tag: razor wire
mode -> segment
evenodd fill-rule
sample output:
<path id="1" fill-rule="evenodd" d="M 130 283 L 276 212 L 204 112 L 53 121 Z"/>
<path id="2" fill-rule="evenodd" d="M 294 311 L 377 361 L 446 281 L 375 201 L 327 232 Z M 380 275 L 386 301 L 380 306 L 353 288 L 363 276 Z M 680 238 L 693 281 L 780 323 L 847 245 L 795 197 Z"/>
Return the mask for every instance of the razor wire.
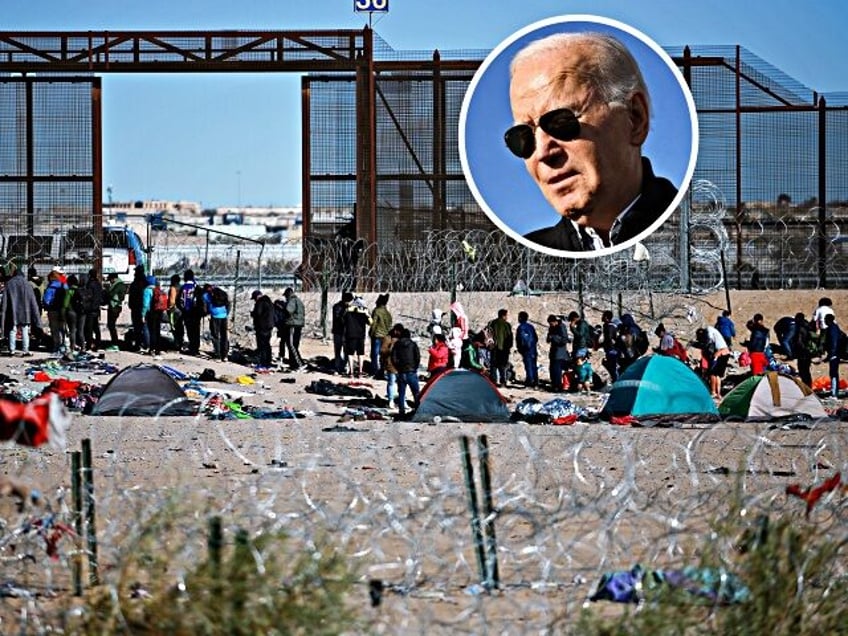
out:
<path id="1" fill-rule="evenodd" d="M 112 595 L 126 592 L 128 571 L 121 569 L 146 529 L 136 524 L 151 517 L 187 539 L 167 544 L 170 560 L 161 574 L 169 580 L 177 603 L 185 572 L 205 558 L 204 542 L 196 535 L 206 513 L 222 516 L 228 543 L 240 528 L 255 536 L 283 532 L 305 550 L 329 534 L 359 577 L 347 596 L 372 633 L 544 633 L 566 631 L 583 608 L 603 614 L 608 608 L 588 601 L 604 571 L 628 569 L 635 564 L 656 569 L 698 564 L 698 550 L 713 552 L 732 571 L 743 530 L 754 528 L 760 515 L 792 519 L 800 527 L 815 528 L 838 543 L 846 542 L 846 499 L 835 494 L 822 501 L 809 519 L 804 519 L 802 502 L 783 496 L 787 482 L 813 483 L 845 468 L 846 430 L 843 424 L 810 421 L 794 428 L 764 424 L 680 424 L 673 429 L 623 428 L 598 423 L 556 427 L 518 423 L 484 427 L 491 444 L 492 488 L 500 585 L 487 591 L 475 565 L 471 515 L 463 486 L 459 436 L 480 433 L 479 425 L 441 423 L 435 426 L 360 420 L 334 427 L 320 421 L 191 421 L 183 427 L 166 418 L 99 420 L 82 417 L 77 426 L 93 437 L 96 451 L 100 559 L 106 566 L 102 584 Z M 29 563 L 0 561 L 5 579 L 24 599 L 26 612 L 4 618 L 7 626 L 59 626 L 65 611 L 84 612 L 68 600 L 65 606 L 55 600 L 66 584 L 70 553 L 53 563 L 40 556 Z M 48 453 L 14 457 L 8 470 L 37 480 L 42 487 L 61 481 L 68 465 L 61 454 Z M 171 474 L 166 489 L 146 481 L 141 465 L 153 459 L 158 474 Z M 848 577 L 848 562 L 840 554 L 832 566 L 838 578 Z M 368 584 L 380 581 L 381 603 L 368 602 Z M 716 529 L 731 522 L 737 530 L 725 536 Z M 144 593 L 145 580 L 139 580 L 133 590 Z M 438 434 L 420 435 L 421 427 Z"/>

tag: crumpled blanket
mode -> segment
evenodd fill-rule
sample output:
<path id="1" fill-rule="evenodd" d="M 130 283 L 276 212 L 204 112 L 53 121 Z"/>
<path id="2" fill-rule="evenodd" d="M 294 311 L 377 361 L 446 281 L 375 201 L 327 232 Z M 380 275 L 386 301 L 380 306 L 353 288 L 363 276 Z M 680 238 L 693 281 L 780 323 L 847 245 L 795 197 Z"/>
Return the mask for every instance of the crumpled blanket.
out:
<path id="1" fill-rule="evenodd" d="M 518 402 L 512 419 L 520 419 L 532 424 L 571 424 L 588 413 L 585 409 L 564 398 L 555 398 L 543 403 L 539 400 L 531 397 Z"/>
<path id="2" fill-rule="evenodd" d="M 338 396 L 361 397 L 369 398 L 372 397 L 371 389 L 336 383 L 325 379 L 320 379 L 310 383 L 305 388 L 305 392 L 326 396 Z"/>
<path id="3" fill-rule="evenodd" d="M 688 566 L 681 569 L 655 570 L 647 570 L 638 564 L 629 570 L 609 572 L 603 574 L 595 592 L 589 600 L 593 601 L 606 600 L 623 603 L 636 603 L 642 600 L 652 591 L 658 591 L 664 586 L 683 591 L 714 604 L 726 605 L 744 602 L 750 598 L 750 591 L 737 576 L 721 568 Z"/>

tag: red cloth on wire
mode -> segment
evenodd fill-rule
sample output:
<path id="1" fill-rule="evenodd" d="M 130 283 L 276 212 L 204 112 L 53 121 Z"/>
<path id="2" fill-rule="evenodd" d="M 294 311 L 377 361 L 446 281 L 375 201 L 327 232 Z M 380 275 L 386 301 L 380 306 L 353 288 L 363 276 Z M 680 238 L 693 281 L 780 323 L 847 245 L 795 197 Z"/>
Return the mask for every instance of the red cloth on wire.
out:
<path id="1" fill-rule="evenodd" d="M 21 445 L 36 447 L 49 442 L 50 402 L 53 396 L 47 395 L 38 397 L 27 403 L 20 403 L 8 400 L 0 400 L 0 440 L 6 441 L 12 440 Z"/>

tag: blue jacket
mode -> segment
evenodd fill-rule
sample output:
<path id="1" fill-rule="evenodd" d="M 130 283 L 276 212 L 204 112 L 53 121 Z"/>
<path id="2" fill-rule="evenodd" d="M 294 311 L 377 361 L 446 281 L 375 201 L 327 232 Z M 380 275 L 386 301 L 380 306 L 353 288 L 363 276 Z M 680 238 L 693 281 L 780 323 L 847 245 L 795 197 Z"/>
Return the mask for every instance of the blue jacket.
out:
<path id="1" fill-rule="evenodd" d="M 221 318 L 226 319 L 228 316 L 228 312 L 227 307 L 223 305 L 219 306 L 213 306 L 211 299 L 211 295 L 208 291 L 203 294 L 203 300 L 207 313 L 210 318 Z"/>

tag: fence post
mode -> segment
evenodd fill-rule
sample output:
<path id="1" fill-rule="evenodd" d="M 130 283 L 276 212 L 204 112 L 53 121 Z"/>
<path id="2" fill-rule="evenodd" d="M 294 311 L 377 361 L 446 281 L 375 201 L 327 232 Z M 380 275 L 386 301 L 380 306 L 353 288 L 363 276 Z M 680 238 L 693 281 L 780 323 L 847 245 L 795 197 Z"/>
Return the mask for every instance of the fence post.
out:
<path id="1" fill-rule="evenodd" d="M 83 492 L 85 500 L 86 534 L 89 564 L 89 584 L 94 585 L 99 585 L 98 560 L 98 553 L 95 517 L 95 504 L 91 447 L 91 440 L 85 437 L 82 441 L 82 462 Z"/>
<path id="2" fill-rule="evenodd" d="M 81 485 L 81 455 L 80 451 L 75 451 L 71 453 L 71 483 L 74 529 L 77 536 L 77 544 L 81 545 L 83 534 L 83 523 Z M 82 596 L 83 587 L 82 582 L 82 556 L 78 549 L 73 561 L 73 587 L 75 596 Z"/>

